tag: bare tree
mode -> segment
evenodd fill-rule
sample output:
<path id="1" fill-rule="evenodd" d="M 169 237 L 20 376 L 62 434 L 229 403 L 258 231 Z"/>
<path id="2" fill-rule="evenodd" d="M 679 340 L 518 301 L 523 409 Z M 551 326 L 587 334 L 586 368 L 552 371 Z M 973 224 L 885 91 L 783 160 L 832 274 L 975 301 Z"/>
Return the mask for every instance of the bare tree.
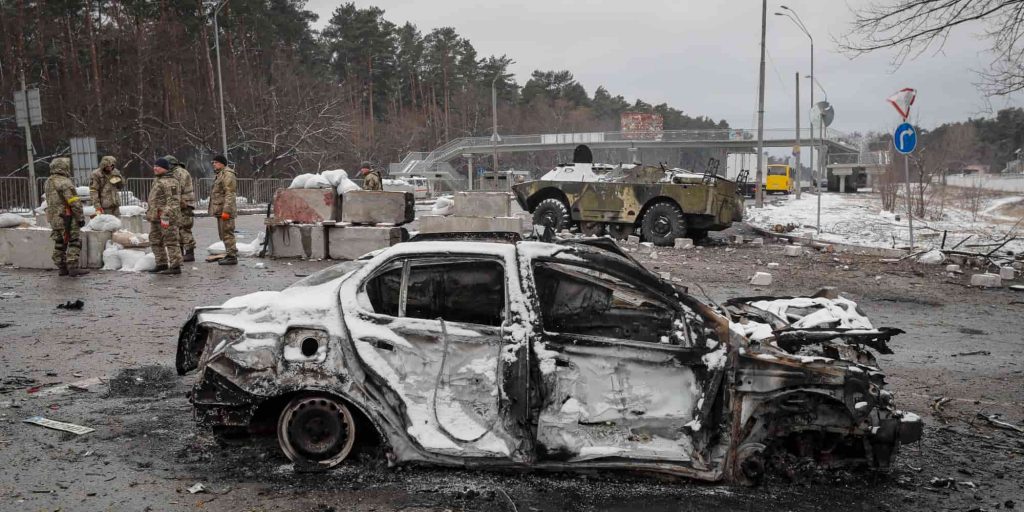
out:
<path id="1" fill-rule="evenodd" d="M 971 23 L 981 24 L 984 37 L 989 40 L 993 59 L 987 70 L 980 73 L 981 79 L 980 86 L 988 95 L 1006 95 L 1024 89 L 1024 0 L 885 0 L 854 11 L 855 17 L 850 30 L 839 42 L 842 49 L 854 56 L 879 50 L 894 49 L 898 51 L 892 62 L 897 65 L 917 57 L 930 49 L 940 52 L 952 30 Z"/>

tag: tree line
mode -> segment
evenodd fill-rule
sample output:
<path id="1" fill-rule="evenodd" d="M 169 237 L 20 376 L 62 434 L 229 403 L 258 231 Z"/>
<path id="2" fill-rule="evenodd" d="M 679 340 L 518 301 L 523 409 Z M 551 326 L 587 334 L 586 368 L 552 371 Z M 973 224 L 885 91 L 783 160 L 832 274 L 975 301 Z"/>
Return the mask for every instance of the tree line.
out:
<path id="1" fill-rule="evenodd" d="M 535 71 L 523 86 L 508 72 L 513 59 L 507 55 L 480 57 L 470 41 L 448 26 L 424 32 L 411 23 L 395 24 L 377 7 L 360 8 L 351 3 L 339 5 L 321 31 L 312 28 L 318 17 L 299 0 L 230 0 L 218 14 L 229 157 L 243 176 L 277 177 L 340 167 L 352 170 L 363 159 L 382 165 L 400 160 L 408 151 L 428 151 L 457 137 L 489 135 L 491 124 L 491 85 L 497 90 L 499 130 L 502 134 L 617 130 L 622 111 L 661 112 L 667 129 L 728 128 L 728 124 L 702 116 L 690 116 L 666 104 L 652 105 L 639 100 L 630 101 L 599 86 L 591 96 L 568 70 Z M 114 154 L 131 175 L 144 175 L 153 158 L 171 152 L 197 168 L 221 150 L 211 5 L 203 0 L 64 0 L 58 1 L 0 0 L 0 86 L 4 92 L 0 121 L 0 175 L 26 175 L 23 130 L 16 127 L 11 92 L 19 88 L 22 71 L 30 87 L 41 89 L 44 124 L 32 131 L 39 174 L 44 175 L 48 158 L 69 154 L 69 137 L 96 136 L 100 154 Z M 531 155 L 502 158 L 510 164 L 548 166 Z"/>

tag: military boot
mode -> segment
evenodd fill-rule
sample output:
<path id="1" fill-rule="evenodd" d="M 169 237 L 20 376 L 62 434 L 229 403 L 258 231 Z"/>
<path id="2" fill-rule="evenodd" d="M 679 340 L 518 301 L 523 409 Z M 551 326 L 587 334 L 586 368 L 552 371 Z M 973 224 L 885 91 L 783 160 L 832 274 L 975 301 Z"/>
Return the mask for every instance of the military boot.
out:
<path id="1" fill-rule="evenodd" d="M 180 266 L 176 266 L 167 268 L 158 272 L 158 274 L 163 275 L 180 275 L 182 272 Z"/>
<path id="2" fill-rule="evenodd" d="M 90 271 L 75 267 L 68 270 L 68 275 L 71 277 L 78 277 L 84 275 L 89 274 Z"/>
<path id="3" fill-rule="evenodd" d="M 168 269 L 168 265 L 158 265 L 152 269 L 147 271 L 149 273 L 158 273 L 164 271 Z"/>
<path id="4" fill-rule="evenodd" d="M 69 275 L 69 271 L 68 267 L 66 263 L 61 263 L 59 266 L 59 276 L 67 276 Z"/>
<path id="5" fill-rule="evenodd" d="M 237 265 L 238 261 L 236 256 L 226 256 L 217 263 L 220 265 Z"/>
<path id="6" fill-rule="evenodd" d="M 195 262 L 195 252 L 194 248 L 183 249 L 183 262 Z"/>

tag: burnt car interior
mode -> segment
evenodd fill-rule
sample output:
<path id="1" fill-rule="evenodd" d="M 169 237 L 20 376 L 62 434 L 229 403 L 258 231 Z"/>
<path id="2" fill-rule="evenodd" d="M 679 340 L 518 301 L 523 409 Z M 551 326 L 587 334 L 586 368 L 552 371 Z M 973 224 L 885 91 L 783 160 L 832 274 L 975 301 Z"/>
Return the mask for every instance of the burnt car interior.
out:
<path id="1" fill-rule="evenodd" d="M 404 260 L 395 263 L 393 267 L 371 278 L 366 285 L 366 292 L 374 312 L 390 316 L 429 319 L 442 318 L 447 321 L 496 326 L 502 325 L 505 314 L 505 282 L 503 266 L 495 261 L 467 259 L 435 260 L 428 261 Z"/>
<path id="2" fill-rule="evenodd" d="M 640 341 L 657 342 L 671 330 L 673 315 L 672 310 L 658 299 L 626 282 L 605 273 L 580 266 L 549 262 L 536 264 L 534 271 L 544 329 L 550 332 L 587 335 Z"/>

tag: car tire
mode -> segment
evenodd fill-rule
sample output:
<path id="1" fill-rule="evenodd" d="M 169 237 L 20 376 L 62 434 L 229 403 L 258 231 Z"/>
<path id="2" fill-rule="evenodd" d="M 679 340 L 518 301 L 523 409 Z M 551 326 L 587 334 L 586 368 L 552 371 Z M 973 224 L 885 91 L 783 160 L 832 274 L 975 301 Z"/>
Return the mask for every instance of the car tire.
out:
<path id="1" fill-rule="evenodd" d="M 665 201 L 654 204 L 648 209 L 641 222 L 641 230 L 645 240 L 657 246 L 673 246 L 675 238 L 682 237 L 686 232 L 686 226 L 682 211 L 673 203 Z"/>
<path id="2" fill-rule="evenodd" d="M 327 395 L 301 395 L 292 399 L 284 408 L 280 414 L 277 429 L 277 434 L 279 445 L 285 454 L 294 464 L 297 471 L 325 471 L 341 463 L 351 452 L 357 434 L 354 417 L 343 401 Z"/>
<path id="3" fill-rule="evenodd" d="M 568 206 L 562 200 L 555 198 L 548 198 L 540 202 L 533 211 L 533 224 L 546 226 L 556 232 L 567 229 L 571 226 L 571 219 Z"/>

